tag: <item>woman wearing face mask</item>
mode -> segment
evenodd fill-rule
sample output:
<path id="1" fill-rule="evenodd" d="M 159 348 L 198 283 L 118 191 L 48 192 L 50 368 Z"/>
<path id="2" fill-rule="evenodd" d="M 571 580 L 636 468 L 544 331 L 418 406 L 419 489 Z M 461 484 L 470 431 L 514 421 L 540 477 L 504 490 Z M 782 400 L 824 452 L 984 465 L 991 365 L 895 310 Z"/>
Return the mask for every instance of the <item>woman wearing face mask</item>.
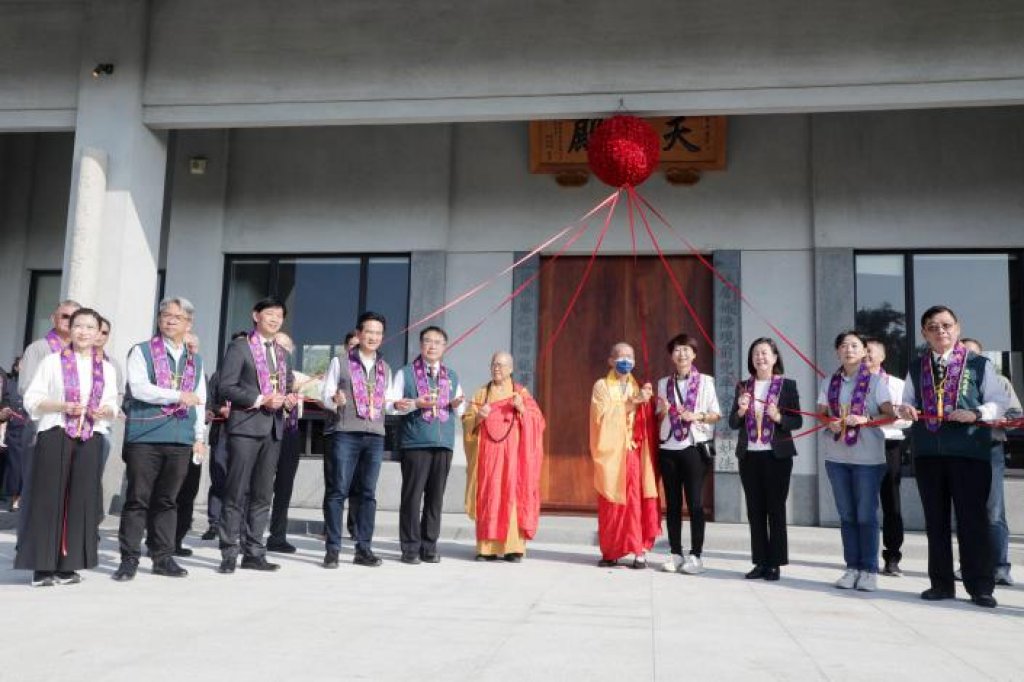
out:
<path id="1" fill-rule="evenodd" d="M 736 449 L 750 528 L 753 569 L 744 576 L 748 579 L 780 580 L 780 566 L 788 564 L 788 548 L 786 506 L 794 457 L 797 453 L 791 434 L 803 425 L 796 382 L 784 377 L 783 361 L 774 339 L 763 337 L 755 340 L 748 349 L 748 379 L 738 384 L 729 417 L 730 428 L 739 430 Z"/>
<path id="2" fill-rule="evenodd" d="M 70 317 L 71 343 L 60 352 L 49 355 L 41 363 L 24 396 L 25 407 L 32 419 L 38 422 L 38 435 L 34 453 L 33 472 L 28 503 L 22 513 L 27 515 L 15 562 L 15 569 L 33 570 L 33 586 L 48 586 L 81 582 L 77 570 L 95 567 L 97 563 L 97 533 L 103 439 L 117 410 L 117 385 L 115 369 L 94 346 L 101 319 L 95 310 L 80 308 Z"/>
<path id="3" fill-rule="evenodd" d="M 714 426 L 721 416 L 713 377 L 700 373 L 693 365 L 697 355 L 697 341 L 686 334 L 680 334 L 668 341 L 667 348 L 674 365 L 674 373 L 659 380 L 657 386 L 657 416 L 660 422 L 658 459 L 666 498 L 667 531 L 671 552 L 670 558 L 662 567 L 663 571 L 696 574 L 703 572 L 702 553 L 705 525 L 702 497 L 704 482 L 712 466 Z M 690 515 L 691 550 L 684 560 L 681 541 L 682 505 L 684 492 Z"/>
<path id="4" fill-rule="evenodd" d="M 878 559 L 880 536 L 878 513 L 880 484 L 886 470 L 884 435 L 879 427 L 864 425 L 882 416 L 881 412 L 892 413 L 892 406 L 888 391 L 878 375 L 872 374 L 866 361 L 866 347 L 863 339 L 856 331 L 845 331 L 836 336 L 835 346 L 841 366 L 833 375 L 822 380 L 818 401 L 818 412 L 828 421 L 821 440 L 827 473 L 831 484 L 840 520 L 846 570 L 834 585 L 839 589 L 877 590 Z"/>

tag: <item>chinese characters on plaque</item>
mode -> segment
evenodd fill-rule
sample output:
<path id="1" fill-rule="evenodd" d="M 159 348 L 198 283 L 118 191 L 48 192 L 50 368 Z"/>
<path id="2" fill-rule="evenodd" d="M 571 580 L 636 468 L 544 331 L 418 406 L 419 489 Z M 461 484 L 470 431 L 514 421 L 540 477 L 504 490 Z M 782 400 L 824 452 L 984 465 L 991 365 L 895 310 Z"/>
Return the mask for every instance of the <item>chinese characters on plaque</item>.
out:
<path id="1" fill-rule="evenodd" d="M 661 140 L 661 151 L 659 168 L 673 184 L 693 184 L 699 180 L 701 172 L 705 170 L 720 170 L 725 168 L 726 120 L 724 116 L 677 116 L 646 119 L 658 133 Z M 530 173 L 555 174 L 560 183 L 569 185 L 584 184 L 587 180 L 587 142 L 590 135 L 603 119 L 562 120 L 536 121 L 530 122 Z"/>

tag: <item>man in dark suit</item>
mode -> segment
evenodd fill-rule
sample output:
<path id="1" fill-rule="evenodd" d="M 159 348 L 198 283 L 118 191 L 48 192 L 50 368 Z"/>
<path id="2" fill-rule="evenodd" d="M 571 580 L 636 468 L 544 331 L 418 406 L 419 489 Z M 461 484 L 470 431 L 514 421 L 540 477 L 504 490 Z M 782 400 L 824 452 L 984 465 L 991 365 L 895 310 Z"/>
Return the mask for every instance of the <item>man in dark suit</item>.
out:
<path id="1" fill-rule="evenodd" d="M 274 336 L 281 328 L 286 315 L 285 304 L 269 297 L 257 303 L 251 312 L 255 327 L 246 337 L 236 339 L 229 345 L 219 368 L 219 395 L 233 405 L 226 426 L 228 457 L 222 512 L 218 526 L 222 562 L 217 571 L 227 574 L 234 573 L 239 552 L 243 553 L 241 568 L 265 571 L 276 571 L 280 566 L 266 561 L 263 536 L 267 526 L 280 448 L 284 430 L 283 408 L 292 409 L 298 398 L 291 392 L 293 381 L 286 353 L 274 341 Z"/>

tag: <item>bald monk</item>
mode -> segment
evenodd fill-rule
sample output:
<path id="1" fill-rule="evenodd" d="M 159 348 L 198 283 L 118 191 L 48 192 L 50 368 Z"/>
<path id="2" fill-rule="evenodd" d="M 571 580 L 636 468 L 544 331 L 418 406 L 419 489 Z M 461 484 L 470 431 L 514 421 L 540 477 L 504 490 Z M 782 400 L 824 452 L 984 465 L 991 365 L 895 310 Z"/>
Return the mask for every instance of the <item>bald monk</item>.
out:
<path id="1" fill-rule="evenodd" d="M 608 360 L 610 372 L 594 384 L 590 412 L 590 450 L 594 465 L 594 483 L 598 496 L 598 530 L 602 557 L 598 564 L 602 567 L 614 566 L 620 558 L 633 554 L 632 568 L 641 569 L 647 567 L 646 552 L 652 548 L 660 530 L 660 513 L 656 475 L 653 461 L 655 421 L 650 403 L 653 392 L 650 382 L 640 386 L 631 374 L 635 364 L 633 347 L 621 341 L 612 347 Z"/>
<path id="2" fill-rule="evenodd" d="M 513 359 L 508 352 L 498 352 L 491 359 L 491 380 L 476 392 L 463 417 L 465 451 L 467 460 L 466 512 L 476 523 L 478 561 L 504 560 L 517 563 L 524 557 L 526 541 L 533 538 L 537 528 L 540 509 L 539 489 L 545 420 L 538 406 L 525 387 L 512 381 Z"/>

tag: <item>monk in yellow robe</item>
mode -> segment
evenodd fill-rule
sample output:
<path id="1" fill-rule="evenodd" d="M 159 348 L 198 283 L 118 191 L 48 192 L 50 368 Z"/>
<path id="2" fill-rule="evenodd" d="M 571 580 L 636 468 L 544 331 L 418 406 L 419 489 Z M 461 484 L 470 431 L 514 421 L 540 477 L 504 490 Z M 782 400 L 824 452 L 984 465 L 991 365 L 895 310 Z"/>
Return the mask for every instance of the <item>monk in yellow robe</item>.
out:
<path id="1" fill-rule="evenodd" d="M 502 559 L 519 563 L 525 555 L 525 541 L 533 538 L 537 528 L 540 510 L 540 480 L 545 420 L 538 406 L 525 387 L 512 382 L 513 359 L 506 351 L 493 355 L 491 366 L 491 381 L 476 392 L 463 417 L 465 451 L 467 460 L 466 512 L 476 523 L 478 561 Z"/>
<path id="2" fill-rule="evenodd" d="M 656 473 L 653 456 L 655 444 L 655 422 L 650 402 L 653 392 L 650 382 L 640 386 L 631 374 L 635 363 L 633 349 L 628 343 L 618 343 L 612 348 L 608 362 L 610 369 L 608 375 L 597 381 L 593 388 L 590 412 L 590 450 L 594 465 L 594 483 L 598 496 L 598 531 L 602 557 L 599 566 L 614 566 L 619 558 L 633 554 L 632 568 L 646 568 L 646 552 L 652 548 L 660 530 L 660 511 Z"/>

